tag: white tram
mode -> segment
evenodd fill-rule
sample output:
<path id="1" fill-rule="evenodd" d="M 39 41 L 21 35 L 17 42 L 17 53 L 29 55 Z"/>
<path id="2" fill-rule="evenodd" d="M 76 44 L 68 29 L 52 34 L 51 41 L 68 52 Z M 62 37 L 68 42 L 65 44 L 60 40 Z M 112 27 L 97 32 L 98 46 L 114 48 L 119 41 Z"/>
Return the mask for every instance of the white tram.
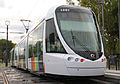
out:
<path id="1" fill-rule="evenodd" d="M 34 72 L 39 72 L 43 74 L 63 75 L 64 76 L 99 76 L 104 75 L 104 74 L 106 67 L 106 58 L 104 54 L 102 39 L 100 34 L 99 27 L 94 14 L 91 10 L 83 7 L 72 6 L 66 5 L 60 5 L 62 6 L 57 6 L 50 9 L 47 14 L 45 18 L 35 27 L 30 31 L 27 34 L 21 41 L 21 42 L 16 45 L 14 49 L 11 50 L 11 59 L 12 66 L 14 66 Z"/>

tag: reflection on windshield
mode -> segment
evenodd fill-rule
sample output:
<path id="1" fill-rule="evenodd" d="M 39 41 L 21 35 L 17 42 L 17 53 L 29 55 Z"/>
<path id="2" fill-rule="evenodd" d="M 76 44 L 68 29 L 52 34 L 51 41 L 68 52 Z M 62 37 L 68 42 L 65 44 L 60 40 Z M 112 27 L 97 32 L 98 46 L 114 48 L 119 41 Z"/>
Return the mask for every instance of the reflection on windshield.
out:
<path id="1" fill-rule="evenodd" d="M 75 51 L 92 51 L 97 52 L 101 51 L 101 45 L 99 36 L 98 31 L 94 22 L 93 15 L 91 14 L 86 13 L 70 12 L 58 12 L 57 15 L 58 23 L 62 34 L 64 38 L 64 39 L 71 48 Z"/>

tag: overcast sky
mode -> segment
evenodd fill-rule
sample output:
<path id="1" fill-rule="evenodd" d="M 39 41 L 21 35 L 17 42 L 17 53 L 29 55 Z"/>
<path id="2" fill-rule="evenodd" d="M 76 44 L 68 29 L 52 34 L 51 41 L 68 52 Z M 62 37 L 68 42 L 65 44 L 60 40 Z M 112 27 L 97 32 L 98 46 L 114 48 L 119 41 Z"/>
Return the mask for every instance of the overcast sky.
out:
<path id="1" fill-rule="evenodd" d="M 66 4 L 66 0 L 0 0 L 0 32 L 6 32 L 6 27 L 5 22 L 6 20 L 10 20 L 9 32 L 17 31 L 18 32 L 25 32 L 25 30 L 21 22 L 20 23 L 20 19 L 28 19 L 32 21 L 31 24 L 35 23 L 36 22 L 42 17 L 46 14 L 47 10 L 51 7 L 59 4 Z M 9 34 L 9 40 L 11 40 L 16 43 L 20 40 L 21 39 L 19 39 L 21 35 L 19 34 Z M 3 39 L 1 38 L 5 39 L 6 37 L 6 33 L 0 33 L 0 39 Z"/>

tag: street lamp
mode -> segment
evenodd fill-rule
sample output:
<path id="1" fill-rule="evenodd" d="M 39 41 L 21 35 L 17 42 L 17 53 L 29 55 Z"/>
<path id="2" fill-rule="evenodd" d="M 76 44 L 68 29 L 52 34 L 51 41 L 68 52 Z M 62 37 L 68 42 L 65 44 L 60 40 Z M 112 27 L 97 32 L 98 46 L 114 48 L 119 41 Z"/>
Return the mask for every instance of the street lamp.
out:
<path id="1" fill-rule="evenodd" d="M 8 19 L 7 21 L 6 19 L 5 24 L 7 27 L 7 33 L 6 37 L 7 35 L 6 40 L 7 40 L 6 43 L 6 52 L 5 63 L 6 68 L 8 65 L 8 59 L 7 61 L 8 57 L 8 26 L 10 25 L 10 21 Z"/>

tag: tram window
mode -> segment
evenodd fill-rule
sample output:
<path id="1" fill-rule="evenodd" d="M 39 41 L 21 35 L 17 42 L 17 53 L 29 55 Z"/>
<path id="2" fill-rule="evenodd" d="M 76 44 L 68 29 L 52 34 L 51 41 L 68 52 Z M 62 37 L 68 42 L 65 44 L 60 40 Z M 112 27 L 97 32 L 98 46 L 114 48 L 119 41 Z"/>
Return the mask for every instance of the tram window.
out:
<path id="1" fill-rule="evenodd" d="M 37 43 L 37 50 L 38 52 L 37 57 L 38 55 L 41 61 L 43 58 L 43 35 L 44 23 L 42 23 L 38 29 L 38 39 L 39 39 Z"/>
<path id="2" fill-rule="evenodd" d="M 52 52 L 57 53 L 66 53 L 65 50 L 62 45 L 56 31 L 54 21 L 53 19 L 49 19 L 48 21 L 47 19 L 46 26 L 46 51 L 50 53 Z"/>
<path id="3" fill-rule="evenodd" d="M 29 58 L 33 57 L 32 56 L 32 45 L 29 45 Z"/>
<path id="4" fill-rule="evenodd" d="M 19 59 L 25 59 L 25 38 L 19 45 L 18 50 L 19 48 L 19 54 L 18 52 L 19 56 Z"/>
<path id="5" fill-rule="evenodd" d="M 54 33 L 51 33 L 49 36 L 50 44 L 56 44 L 54 43 L 55 41 L 55 37 Z"/>
<path id="6" fill-rule="evenodd" d="M 32 32 L 29 34 L 29 58 L 34 57 L 41 57 L 43 53 L 42 54 L 43 50 L 42 52 L 43 45 L 42 47 L 43 43 L 43 34 L 42 36 L 43 32 L 44 24 L 42 23 L 41 25 L 36 28 L 38 29 L 36 29 Z"/>
<path id="7" fill-rule="evenodd" d="M 18 47 L 16 47 L 15 50 L 15 60 L 17 60 L 18 52 Z"/>

